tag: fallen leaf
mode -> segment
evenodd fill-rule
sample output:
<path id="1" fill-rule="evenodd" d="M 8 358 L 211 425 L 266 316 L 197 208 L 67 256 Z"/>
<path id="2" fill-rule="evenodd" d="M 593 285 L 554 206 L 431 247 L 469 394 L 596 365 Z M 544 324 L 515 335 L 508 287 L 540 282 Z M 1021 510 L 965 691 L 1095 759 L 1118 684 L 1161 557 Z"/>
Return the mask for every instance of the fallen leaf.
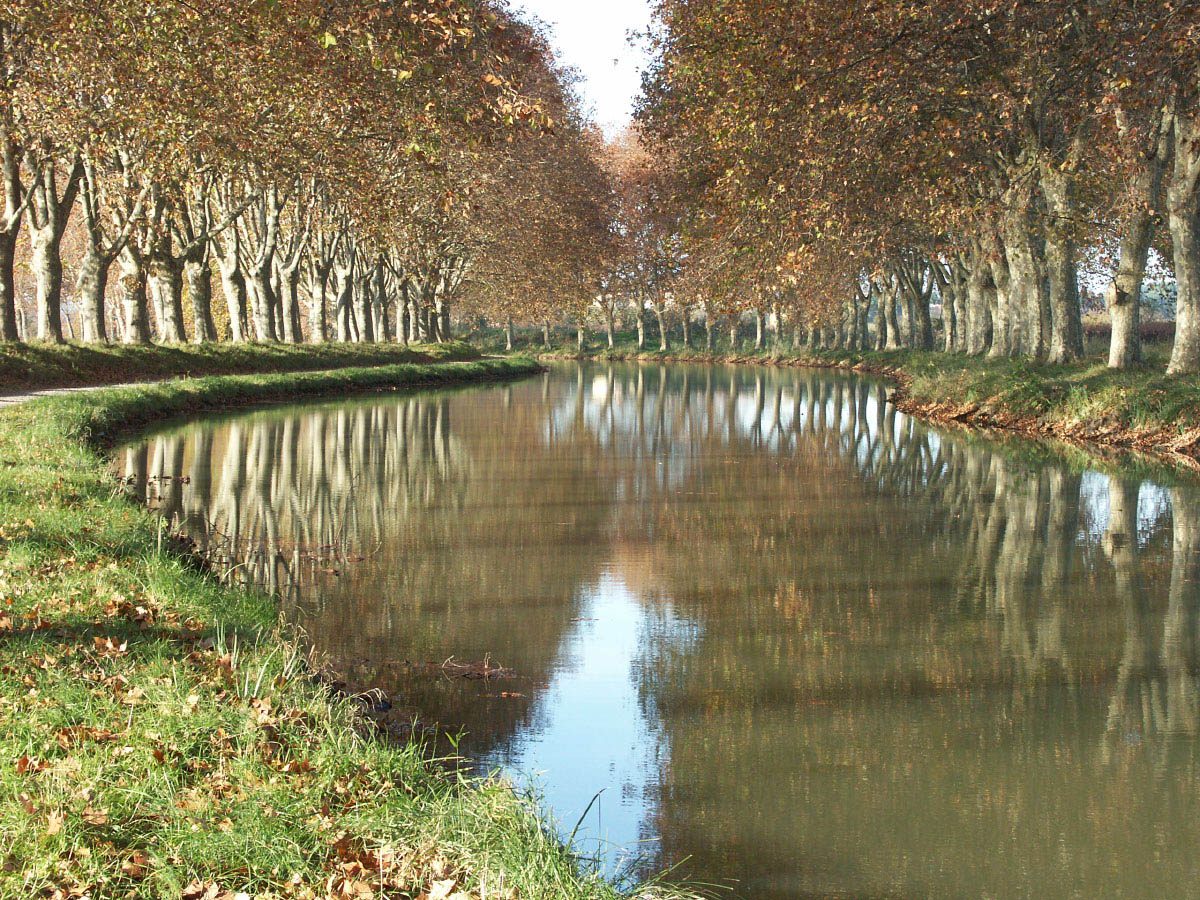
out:
<path id="1" fill-rule="evenodd" d="M 98 636 L 94 638 L 95 649 L 104 657 L 113 657 L 127 653 L 127 642 L 115 643 L 111 637 L 102 637 Z"/>
<path id="2" fill-rule="evenodd" d="M 96 825 L 103 825 L 108 823 L 108 813 L 107 809 L 96 809 L 89 805 L 84 810 L 82 814 L 83 820 L 89 824 Z"/>
<path id="3" fill-rule="evenodd" d="M 64 815 L 58 811 L 51 811 L 46 814 L 47 823 L 46 832 L 49 835 L 57 834 L 61 829 L 65 819 Z"/>
<path id="4" fill-rule="evenodd" d="M 134 879 L 140 879 L 145 877 L 149 861 L 148 855 L 142 851 L 135 851 L 121 866 L 120 871 L 124 876 Z"/>
<path id="5" fill-rule="evenodd" d="M 214 900 L 220 892 L 220 888 L 215 882 L 203 883 L 197 880 L 192 880 L 183 890 L 181 896 L 181 900 Z"/>

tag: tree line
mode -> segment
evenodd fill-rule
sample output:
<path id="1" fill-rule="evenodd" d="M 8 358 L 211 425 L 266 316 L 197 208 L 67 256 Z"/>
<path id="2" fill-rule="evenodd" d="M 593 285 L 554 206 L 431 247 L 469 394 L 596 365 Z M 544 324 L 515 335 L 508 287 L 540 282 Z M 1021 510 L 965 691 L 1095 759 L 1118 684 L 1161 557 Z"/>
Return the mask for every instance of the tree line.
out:
<path id="1" fill-rule="evenodd" d="M 96 4 L 66 0 L 16 0 L 0 3 L 0 181 L 0 340 L 151 342 L 443 340 L 449 336 L 452 304 L 466 296 L 478 303 L 534 292 L 548 300 L 596 276 L 595 236 L 607 232 L 610 218 L 588 186 L 595 181 L 597 134 L 581 112 L 573 73 L 557 64 L 538 25 L 518 21 L 503 3 L 441 0 L 174 0 Z M 18 328 L 17 274 L 32 284 L 34 321 Z"/>
<path id="2" fill-rule="evenodd" d="M 1119 368 L 1141 363 L 1141 296 L 1148 268 L 1157 264 L 1177 286 L 1175 336 L 1168 372 L 1178 374 L 1200 371 L 1200 54 L 1200 9 L 1184 0 L 1104 0 L 1086 5 L 1059 0 L 938 0 L 934 2 L 703 0 L 658 0 L 651 39 L 656 54 L 640 97 L 633 145 L 615 171 L 617 264 L 610 266 L 608 290 L 592 300 L 595 319 L 612 323 L 612 307 L 630 307 L 641 331 L 645 308 L 672 307 L 683 321 L 685 342 L 695 321 L 711 328 L 753 316 L 759 347 L 767 329 L 814 347 L 943 349 L 981 355 L 1069 362 L 1084 356 L 1081 284 L 1102 293 L 1112 325 L 1109 364 Z"/>

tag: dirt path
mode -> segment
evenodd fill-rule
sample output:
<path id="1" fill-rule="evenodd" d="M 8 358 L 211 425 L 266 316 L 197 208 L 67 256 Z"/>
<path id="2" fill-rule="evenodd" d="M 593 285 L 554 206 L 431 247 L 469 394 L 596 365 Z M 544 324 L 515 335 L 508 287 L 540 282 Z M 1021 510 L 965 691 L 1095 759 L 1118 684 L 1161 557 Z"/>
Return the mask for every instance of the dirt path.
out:
<path id="1" fill-rule="evenodd" d="M 132 382 L 74 387 L 47 388 L 7 394 L 0 394 L 0 410 L 35 398 L 84 392 L 113 388 L 133 387 L 157 382 Z"/>

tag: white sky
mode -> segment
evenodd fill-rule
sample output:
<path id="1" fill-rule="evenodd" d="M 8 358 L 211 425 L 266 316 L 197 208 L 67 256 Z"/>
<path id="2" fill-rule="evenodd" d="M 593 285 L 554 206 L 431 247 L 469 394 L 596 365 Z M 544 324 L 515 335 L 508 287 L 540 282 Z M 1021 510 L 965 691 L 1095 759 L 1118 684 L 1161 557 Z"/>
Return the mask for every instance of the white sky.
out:
<path id="1" fill-rule="evenodd" d="M 640 72 L 646 58 L 640 47 L 635 48 L 628 43 L 628 33 L 644 31 L 650 22 L 649 0 L 511 0 L 517 12 L 529 13 L 551 25 L 553 41 L 563 62 L 579 69 L 585 78 L 582 88 L 585 98 L 594 108 L 595 119 L 610 135 L 630 122 L 633 100 L 640 88 Z"/>

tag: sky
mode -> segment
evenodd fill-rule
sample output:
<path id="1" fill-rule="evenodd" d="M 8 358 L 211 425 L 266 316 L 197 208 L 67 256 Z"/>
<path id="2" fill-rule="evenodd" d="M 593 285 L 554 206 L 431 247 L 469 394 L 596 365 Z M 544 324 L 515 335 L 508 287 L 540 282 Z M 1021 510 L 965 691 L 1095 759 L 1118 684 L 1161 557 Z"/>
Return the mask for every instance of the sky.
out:
<path id="1" fill-rule="evenodd" d="M 629 123 L 634 99 L 640 88 L 640 72 L 646 57 L 640 49 L 630 46 L 627 37 L 630 32 L 644 31 L 650 22 L 649 0 L 512 0 L 513 7 L 520 13 L 530 13 L 551 26 L 553 41 L 563 62 L 579 69 L 585 78 L 582 88 L 586 101 L 593 107 L 595 119 L 608 134 L 613 134 Z"/>

